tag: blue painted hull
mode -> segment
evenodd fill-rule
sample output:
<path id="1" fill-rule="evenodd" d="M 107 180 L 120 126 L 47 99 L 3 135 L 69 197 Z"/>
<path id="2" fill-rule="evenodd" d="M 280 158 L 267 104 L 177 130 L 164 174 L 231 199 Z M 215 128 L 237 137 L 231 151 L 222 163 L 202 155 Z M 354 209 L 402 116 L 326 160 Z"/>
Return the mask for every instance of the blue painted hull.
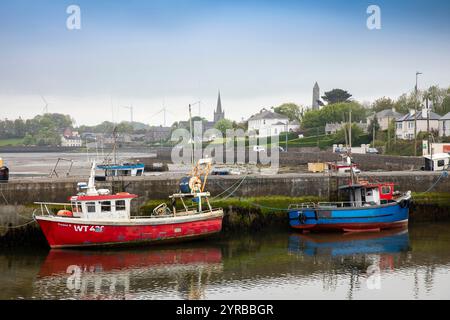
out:
<path id="1" fill-rule="evenodd" d="M 408 206 L 404 207 L 397 203 L 393 203 L 384 205 L 368 207 L 334 208 L 307 208 L 291 210 L 289 213 L 290 224 L 293 228 L 306 230 L 345 231 L 381 230 L 406 226 L 408 222 L 409 214 L 409 210 Z"/>

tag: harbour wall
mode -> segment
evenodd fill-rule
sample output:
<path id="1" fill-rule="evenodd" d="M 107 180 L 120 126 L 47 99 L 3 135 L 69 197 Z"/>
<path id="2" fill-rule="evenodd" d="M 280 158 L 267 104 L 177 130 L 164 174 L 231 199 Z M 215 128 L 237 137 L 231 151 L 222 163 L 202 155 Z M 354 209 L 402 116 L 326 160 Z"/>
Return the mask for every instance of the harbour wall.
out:
<path id="1" fill-rule="evenodd" d="M 70 195 L 76 194 L 76 183 L 80 181 L 86 181 L 87 177 L 76 179 L 72 178 L 15 180 L 0 185 L 0 245 L 12 245 L 37 241 L 46 244 L 35 223 L 28 224 L 36 207 L 31 205 L 37 201 L 46 202 L 67 203 Z M 348 182 L 348 175 L 335 175 L 306 173 L 304 174 L 284 174 L 269 176 L 260 175 L 244 176 L 211 176 L 208 180 L 208 189 L 213 197 L 220 194 L 224 197 L 230 196 L 237 197 L 264 197 L 279 196 L 294 197 L 315 196 L 325 199 L 335 200 L 337 187 Z M 182 175 L 164 174 L 159 176 L 127 177 L 119 181 L 98 182 L 96 187 L 112 189 L 116 192 L 125 191 L 141 196 L 134 201 L 133 208 L 134 213 L 148 200 L 165 199 L 179 189 L 178 184 Z M 417 193 L 430 191 L 447 195 L 450 191 L 450 177 L 445 178 L 438 173 L 430 172 L 412 172 L 367 172 L 362 175 L 362 179 L 382 181 L 391 181 L 397 184 L 400 190 L 410 190 Z M 275 212 L 269 215 L 261 212 L 256 208 L 249 210 L 236 207 L 225 207 L 224 232 L 241 232 L 258 230 L 268 226 L 273 226 L 287 227 L 286 212 Z M 414 205 L 411 209 L 411 221 L 441 221 L 450 219 L 450 213 L 449 206 L 443 207 L 430 201 L 429 203 Z"/>
<path id="2" fill-rule="evenodd" d="M 412 157 L 396 156 L 372 154 L 352 154 L 354 162 L 359 165 L 360 169 L 364 171 L 390 171 L 419 170 L 424 165 L 424 161 L 422 157 Z M 321 151 L 314 148 L 289 148 L 287 152 L 280 152 L 279 156 L 280 166 L 291 167 L 302 165 L 306 165 L 312 162 L 330 162 L 341 161 L 342 157 L 338 154 L 328 151 Z M 171 148 L 163 148 L 156 150 L 157 158 L 147 158 L 149 164 L 155 162 L 171 163 Z M 257 159 L 257 155 L 254 151 L 246 149 L 246 163 L 248 163 L 250 154 L 254 153 L 253 158 Z M 225 164 L 225 149 L 223 152 L 224 156 L 221 162 Z M 145 162 L 146 158 L 142 158 L 141 161 Z M 237 158 L 235 154 L 235 162 Z M 215 158 L 216 162 L 219 159 Z"/>
<path id="3" fill-rule="evenodd" d="M 224 195 L 234 192 L 232 196 L 252 197 L 271 196 L 287 196 L 291 197 L 316 196 L 333 200 L 336 196 L 338 186 L 347 183 L 349 175 L 335 175 L 316 173 L 305 173 L 303 174 L 295 174 L 232 176 L 212 176 L 208 178 L 208 189 L 213 196 L 225 192 L 223 191 L 229 189 Z M 76 194 L 76 183 L 80 181 L 87 181 L 87 177 L 81 178 L 31 179 L 13 180 L 8 183 L 0 184 L 0 214 L 2 214 L 3 205 L 30 205 L 37 201 L 46 202 L 55 202 L 59 203 L 66 202 L 69 196 Z M 135 206 L 139 206 L 148 200 L 165 198 L 179 189 L 179 181 L 182 175 L 164 174 L 159 176 L 125 177 L 120 180 L 101 182 L 97 182 L 97 188 L 104 188 L 111 189 L 115 192 L 129 192 L 139 195 Z M 372 181 L 391 181 L 398 185 L 399 190 L 410 190 L 414 192 L 421 192 L 428 191 L 433 185 L 432 192 L 450 192 L 450 177 L 442 178 L 440 173 L 432 172 L 367 172 L 360 175 L 360 179 Z"/>

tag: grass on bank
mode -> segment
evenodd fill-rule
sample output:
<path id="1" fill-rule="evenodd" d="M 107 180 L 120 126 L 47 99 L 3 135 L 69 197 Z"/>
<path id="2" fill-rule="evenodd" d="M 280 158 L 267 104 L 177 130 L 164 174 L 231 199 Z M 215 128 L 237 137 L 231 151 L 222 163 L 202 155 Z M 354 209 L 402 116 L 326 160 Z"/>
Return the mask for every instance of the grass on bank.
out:
<path id="1" fill-rule="evenodd" d="M 429 204 L 436 205 L 440 207 L 444 207 L 449 208 L 450 206 L 450 192 L 436 192 L 420 193 L 416 193 L 412 192 L 412 198 L 415 203 L 420 204 Z"/>
<path id="2" fill-rule="evenodd" d="M 247 210 L 254 209 L 259 209 L 264 214 L 275 212 L 285 211 L 289 206 L 291 204 L 326 201 L 322 198 L 314 196 L 298 197 L 276 196 L 267 196 L 263 197 L 236 197 L 225 199 L 219 199 L 215 200 L 211 197 L 210 202 L 213 207 L 220 207 L 225 209 L 231 207 Z M 150 200 L 140 207 L 140 214 L 147 214 L 153 210 L 156 207 L 162 203 L 166 203 L 169 207 L 171 206 L 170 201 L 162 200 Z M 191 201 L 186 199 L 185 202 L 187 206 L 197 205 Z M 181 203 L 177 203 L 177 209 L 182 209 Z"/>
<path id="3" fill-rule="evenodd" d="M 292 204 L 311 202 L 325 202 L 329 200 L 315 196 L 296 197 L 280 196 L 262 196 L 260 197 L 234 197 L 226 199 L 217 199 L 211 198 L 210 200 L 212 207 L 221 207 L 225 209 L 231 207 L 250 210 L 251 209 L 260 209 L 263 214 L 285 210 Z M 414 202 L 418 204 L 431 204 L 443 207 L 450 207 L 450 193 L 444 192 L 432 192 L 428 193 L 413 193 L 412 196 Z M 162 203 L 166 203 L 169 207 L 171 206 L 170 201 L 164 200 L 149 200 L 139 208 L 140 214 L 149 213 L 156 207 Z M 190 200 L 186 199 L 186 205 L 190 206 L 197 205 Z M 177 209 L 182 209 L 181 203 L 177 203 Z"/>
<path id="4" fill-rule="evenodd" d="M 21 138 L 17 138 L 13 139 L 0 139 L 0 147 L 9 146 L 14 146 L 23 145 L 23 139 Z"/>

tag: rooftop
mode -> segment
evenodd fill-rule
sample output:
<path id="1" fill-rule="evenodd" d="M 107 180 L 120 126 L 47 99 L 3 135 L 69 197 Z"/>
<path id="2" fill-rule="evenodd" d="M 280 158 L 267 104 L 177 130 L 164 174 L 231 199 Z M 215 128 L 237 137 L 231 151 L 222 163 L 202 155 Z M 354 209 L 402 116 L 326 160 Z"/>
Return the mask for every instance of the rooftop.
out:
<path id="1" fill-rule="evenodd" d="M 270 111 L 266 109 L 262 109 L 260 112 L 250 117 L 248 121 L 256 120 L 269 119 L 277 119 L 284 120 L 288 119 L 288 117 L 284 115 L 274 112 Z"/>
<path id="2" fill-rule="evenodd" d="M 446 114 L 439 119 L 441 120 L 450 120 L 450 112 Z"/>
<path id="3" fill-rule="evenodd" d="M 423 116 L 421 111 L 419 111 L 419 112 L 411 114 L 412 113 L 409 113 L 405 115 L 398 119 L 397 118 L 397 122 L 410 121 L 417 119 L 415 120 L 427 120 L 427 118 Z M 440 120 L 441 118 L 441 116 L 431 111 L 430 110 L 430 115 L 429 119 L 432 120 Z"/>
<path id="4" fill-rule="evenodd" d="M 385 118 L 389 117 L 394 119 L 398 119 L 404 116 L 404 115 L 399 113 L 394 110 L 390 109 L 386 109 L 376 113 L 377 120 L 378 119 Z"/>

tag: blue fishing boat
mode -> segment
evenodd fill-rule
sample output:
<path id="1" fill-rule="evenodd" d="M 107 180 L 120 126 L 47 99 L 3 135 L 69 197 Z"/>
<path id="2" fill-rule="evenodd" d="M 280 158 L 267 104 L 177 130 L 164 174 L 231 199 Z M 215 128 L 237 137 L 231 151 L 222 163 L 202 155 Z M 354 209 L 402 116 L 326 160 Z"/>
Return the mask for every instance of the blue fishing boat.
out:
<path id="1" fill-rule="evenodd" d="M 115 164 L 99 165 L 98 164 L 97 169 L 104 170 L 105 172 L 105 176 L 113 176 L 111 177 L 120 176 L 142 176 L 144 172 L 145 168 L 145 164 L 141 163 L 124 163 L 122 164 Z"/>
<path id="2" fill-rule="evenodd" d="M 353 179 L 349 184 L 339 187 L 340 197 L 346 200 L 337 202 L 307 203 L 297 204 L 289 206 L 289 218 L 291 227 L 299 230 L 320 231 L 332 231 L 351 232 L 374 231 L 403 227 L 407 226 L 409 215 L 409 209 L 411 201 L 411 192 L 409 191 L 404 193 L 394 192 L 394 183 L 373 183 L 366 181 L 358 181 L 354 182 Z"/>

